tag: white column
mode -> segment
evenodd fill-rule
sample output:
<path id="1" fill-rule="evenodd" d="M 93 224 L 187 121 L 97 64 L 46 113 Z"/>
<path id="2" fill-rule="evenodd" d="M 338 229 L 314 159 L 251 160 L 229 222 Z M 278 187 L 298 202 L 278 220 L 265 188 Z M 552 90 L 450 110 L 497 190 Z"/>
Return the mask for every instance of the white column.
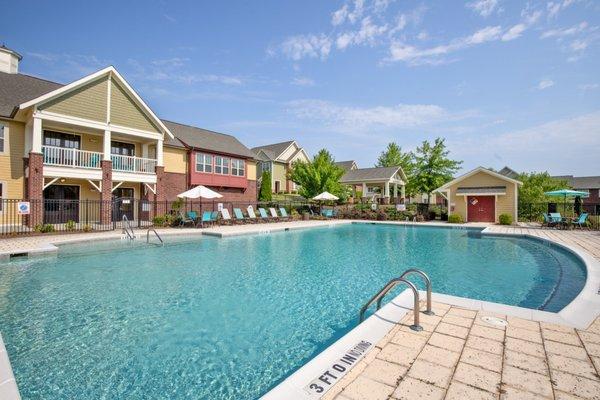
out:
<path id="1" fill-rule="evenodd" d="M 397 183 L 394 183 L 393 190 L 393 194 L 394 196 L 392 197 L 397 198 L 398 194 L 398 187 Z"/>
<path id="2" fill-rule="evenodd" d="M 362 196 L 365 197 L 367 196 L 367 187 L 366 183 L 362 183 Z"/>
<path id="3" fill-rule="evenodd" d="M 25 129 L 24 150 L 24 157 L 29 157 L 29 153 L 32 149 L 32 140 L 33 124 L 32 120 L 29 120 L 26 124 Z"/>
<path id="4" fill-rule="evenodd" d="M 111 131 L 109 130 L 105 130 L 104 132 L 103 145 L 103 160 L 106 161 L 110 161 L 111 159 Z"/>
<path id="5" fill-rule="evenodd" d="M 159 139 L 157 142 L 156 148 L 157 166 L 163 166 L 163 139 Z"/>
<path id="6" fill-rule="evenodd" d="M 389 181 L 385 183 L 384 190 L 384 197 L 390 197 L 390 185 Z"/>
<path id="7" fill-rule="evenodd" d="M 142 157 L 144 158 L 148 158 L 149 156 L 149 144 L 147 143 L 143 143 L 142 146 Z"/>
<path id="8" fill-rule="evenodd" d="M 405 193 L 405 185 L 403 185 L 405 184 L 401 185 L 401 196 L 404 200 L 404 202 L 406 202 Z"/>
<path id="9" fill-rule="evenodd" d="M 33 121 L 32 144 L 32 152 L 37 153 L 42 153 L 42 119 L 38 117 L 33 117 Z"/>

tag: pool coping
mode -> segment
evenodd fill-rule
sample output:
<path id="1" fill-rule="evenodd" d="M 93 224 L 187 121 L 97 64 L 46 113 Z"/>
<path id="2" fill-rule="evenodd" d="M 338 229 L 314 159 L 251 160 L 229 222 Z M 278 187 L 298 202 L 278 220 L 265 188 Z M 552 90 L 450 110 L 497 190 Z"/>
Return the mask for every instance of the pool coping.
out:
<path id="1" fill-rule="evenodd" d="M 0 331 L 0 398 L 8 400 L 19 400 L 21 399 L 17 384 L 14 376 L 8 354 L 4 344 L 2 336 Z"/>

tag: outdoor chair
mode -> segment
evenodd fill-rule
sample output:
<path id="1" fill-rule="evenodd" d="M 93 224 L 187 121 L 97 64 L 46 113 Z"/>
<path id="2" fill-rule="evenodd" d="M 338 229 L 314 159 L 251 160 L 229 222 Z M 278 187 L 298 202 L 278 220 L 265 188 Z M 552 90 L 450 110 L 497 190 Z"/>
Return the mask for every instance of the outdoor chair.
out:
<path id="1" fill-rule="evenodd" d="M 186 225 L 186 224 L 190 224 L 195 227 L 196 222 L 195 217 L 191 217 L 190 214 L 191 212 L 195 216 L 195 211 L 191 211 L 186 214 L 182 212 L 180 212 L 180 224 L 178 224 L 182 227 Z"/>
<path id="2" fill-rule="evenodd" d="M 256 223 L 254 222 L 259 222 L 258 218 L 257 218 L 253 208 L 252 206 L 248 206 L 247 210 L 248 214 L 248 218 L 251 222 Z"/>
<path id="3" fill-rule="evenodd" d="M 330 209 L 324 209 L 323 211 L 322 209 L 321 215 L 327 218 L 333 218 L 334 216 L 334 210 Z"/>
<path id="4" fill-rule="evenodd" d="M 202 217 L 200 221 L 200 225 L 203 227 L 206 225 L 212 224 L 215 222 L 212 217 L 212 212 L 210 211 L 204 211 L 202 215 Z"/>
<path id="5" fill-rule="evenodd" d="M 265 221 L 267 222 L 271 220 L 271 219 L 266 212 L 264 208 L 260 207 L 262 208 L 258 208 L 259 213 L 261 220 Z"/>
<path id="6" fill-rule="evenodd" d="M 587 219 L 588 217 L 588 213 L 581 213 L 578 218 L 574 218 L 572 221 L 573 226 L 578 227 L 581 229 L 582 228 L 586 226 Z"/>
<path id="7" fill-rule="evenodd" d="M 223 223 L 228 224 L 232 224 L 233 222 L 233 221 L 230 214 L 228 209 L 227 208 L 223 208 L 221 211 L 221 215 Z"/>
<path id="8" fill-rule="evenodd" d="M 271 217 L 274 221 L 276 221 L 280 219 L 280 218 L 275 209 L 276 208 L 270 207 L 269 210 Z"/>
<path id="9" fill-rule="evenodd" d="M 281 216 L 281 217 L 283 220 L 287 220 L 291 218 L 290 217 L 287 213 L 286 209 L 284 207 L 280 207 L 279 209 Z"/>
<path id="10" fill-rule="evenodd" d="M 234 215 L 235 219 L 235 222 L 242 223 L 249 221 L 249 219 L 245 217 L 244 216 L 240 208 L 233 208 Z"/>

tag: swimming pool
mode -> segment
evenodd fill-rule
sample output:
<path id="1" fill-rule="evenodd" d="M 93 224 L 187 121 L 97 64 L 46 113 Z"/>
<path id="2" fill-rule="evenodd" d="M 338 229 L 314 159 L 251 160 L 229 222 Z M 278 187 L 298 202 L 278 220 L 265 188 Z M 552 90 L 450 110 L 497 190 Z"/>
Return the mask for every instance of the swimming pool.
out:
<path id="1" fill-rule="evenodd" d="M 125 398 L 129 399 L 180 398 L 255 399 L 355 326 L 360 306 L 386 282 L 411 266 L 421 268 L 430 275 L 436 292 L 557 312 L 572 300 L 582 288 L 586 280 L 585 266 L 572 254 L 539 241 L 509 237 L 485 237 L 472 230 L 423 227 L 351 224 L 336 227 L 228 238 L 168 239 L 165 247 L 117 242 L 101 242 L 63 246 L 58 257 L 18 260 L 0 265 L 0 326 L 22 397 L 53 399 Z"/>

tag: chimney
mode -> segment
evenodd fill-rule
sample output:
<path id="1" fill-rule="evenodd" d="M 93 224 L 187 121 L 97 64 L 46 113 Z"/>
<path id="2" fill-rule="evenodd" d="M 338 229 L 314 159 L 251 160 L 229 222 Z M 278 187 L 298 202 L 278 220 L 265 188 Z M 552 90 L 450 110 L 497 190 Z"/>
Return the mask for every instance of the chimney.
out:
<path id="1" fill-rule="evenodd" d="M 1 44 L 0 49 L 0 72 L 8 73 L 13 74 L 17 74 L 18 72 L 19 61 L 22 59 L 22 56 L 16 52 L 8 48 Z"/>

